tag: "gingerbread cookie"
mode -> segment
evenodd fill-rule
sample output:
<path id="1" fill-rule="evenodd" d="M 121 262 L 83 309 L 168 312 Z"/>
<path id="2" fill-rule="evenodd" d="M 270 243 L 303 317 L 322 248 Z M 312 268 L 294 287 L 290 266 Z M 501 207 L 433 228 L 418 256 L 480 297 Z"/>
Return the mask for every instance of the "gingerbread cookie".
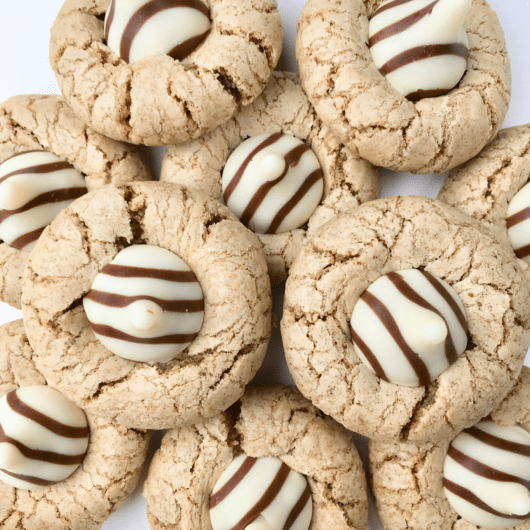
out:
<path id="1" fill-rule="evenodd" d="M 370 202 L 347 214 L 343 214 L 317 230 L 296 259 L 286 284 L 282 332 L 287 362 L 298 387 L 317 406 L 350 429 L 372 438 L 417 443 L 439 440 L 456 434 L 490 412 L 514 385 L 524 361 L 529 339 L 529 305 L 526 280 L 511 253 L 495 242 L 479 222 L 438 201 L 421 197 L 392 197 Z M 382 326 L 372 327 L 371 321 L 352 318 L 358 304 L 365 304 L 368 318 L 372 310 Z M 368 291 L 386 274 L 383 293 Z M 420 279 L 408 279 L 404 271 L 416 270 Z M 365 354 L 367 364 L 363 363 L 357 351 Z"/>
<path id="2" fill-rule="evenodd" d="M 500 243 L 513 250 L 517 257 L 529 264 L 530 254 L 527 247 L 530 243 L 528 236 L 527 209 L 530 205 L 528 182 L 530 175 L 530 125 L 522 125 L 501 130 L 495 139 L 473 159 L 455 169 L 449 173 L 439 193 L 438 198 L 482 222 Z"/>
<path id="3" fill-rule="evenodd" d="M 530 430 L 530 369 L 524 366 L 516 386 L 492 414 L 450 440 L 418 446 L 408 444 L 370 442 L 370 472 L 375 502 L 381 521 L 386 528 L 399 529 L 424 529 L 426 522 L 441 530 L 476 530 L 480 528 L 514 528 L 525 530 L 530 529 L 530 492 L 529 488 Z"/>
<path id="4" fill-rule="evenodd" d="M 46 386 L 46 380 L 34 364 L 33 351 L 27 340 L 21 320 L 6 324 L 0 328 L 0 393 L 7 402 L 2 410 L 1 433 L 2 441 L 0 455 L 2 470 L 0 474 L 0 519 L 3 528 L 7 530 L 19 529 L 36 530 L 51 528 L 59 530 L 98 530 L 112 512 L 116 510 L 134 490 L 147 454 L 149 434 L 125 428 L 88 414 L 86 418 L 83 412 L 65 398 L 56 390 Z M 47 484 L 56 481 L 54 474 L 58 468 L 66 468 L 64 460 L 82 460 L 72 474 L 56 484 Z M 10 470 L 3 468 L 7 463 L 24 470 L 26 484 Z M 74 453 L 84 453 L 83 446 L 89 431 L 89 438 L 86 453 L 78 458 Z M 20 482 L 18 487 L 7 484 L 6 479 Z M 33 433 L 33 438 L 28 447 L 24 438 Z M 45 401 L 37 396 L 43 393 L 47 395 Z M 88 429 L 82 425 L 88 420 Z M 18 431 L 17 424 L 24 428 Z M 52 462 L 60 460 L 61 465 Z M 36 473 L 38 477 L 28 476 Z"/>
<path id="5" fill-rule="evenodd" d="M 272 529 L 292 528 L 297 530 L 342 529 L 368 529 L 368 512 L 365 478 L 360 459 L 350 434 L 341 426 L 323 414 L 302 397 L 297 389 L 277 386 L 269 388 L 248 388 L 236 407 L 207 420 L 175 429 L 167 433 L 152 462 L 144 489 L 148 507 L 148 519 L 152 530 L 172 528 L 193 529 L 267 528 Z"/>
<path id="6" fill-rule="evenodd" d="M 87 192 L 110 183 L 120 185 L 126 182 L 153 179 L 136 148 L 104 137 L 85 125 L 75 116 L 62 97 L 51 95 L 14 96 L 0 106 L 0 204 L 0 265 L 3 272 L 0 278 L 0 300 L 20 309 L 22 275 L 31 249 L 45 226 L 65 207 L 72 201 Z"/>
<path id="7" fill-rule="evenodd" d="M 238 399 L 262 362 L 271 332 L 271 292 L 264 259 L 257 239 L 226 207 L 202 194 L 171 183 L 148 182 L 96 190 L 80 198 L 57 217 L 40 239 L 29 261 L 23 292 L 23 313 L 29 339 L 35 350 L 35 361 L 50 383 L 86 410 L 130 427 L 161 429 L 211 416 L 226 408 Z M 182 258 L 194 275 L 172 271 L 156 252 L 148 255 L 129 252 L 133 247 L 151 245 Z M 192 313 L 203 304 L 204 317 L 198 333 L 196 325 L 176 330 L 171 323 L 171 312 Z M 108 319 L 98 320 L 100 311 L 85 313 L 83 297 L 103 305 L 112 314 Z M 121 345 L 116 356 L 97 338 L 95 333 Z M 191 280 L 199 283 L 201 294 L 187 291 Z M 184 288 L 184 300 L 174 294 L 175 284 Z M 98 276 L 110 276 L 110 283 L 94 283 Z M 167 346 L 171 351 L 160 352 L 159 345 Z M 138 362 L 121 357 L 123 351 Z M 191 343 L 183 349 L 179 347 L 185 342 Z"/>
<path id="8" fill-rule="evenodd" d="M 275 0 L 262 0 L 250 3 L 244 0 L 187 0 L 183 2 L 131 0 L 67 0 L 61 9 L 51 31 L 50 63 L 55 72 L 60 89 L 76 114 L 93 127 L 109 137 L 137 144 L 162 145 L 190 140 L 200 136 L 230 119 L 239 105 L 248 105 L 261 93 L 280 57 L 282 46 L 282 24 Z"/>
<path id="9" fill-rule="evenodd" d="M 162 165 L 161 180 L 175 182 L 203 191 L 227 204 L 245 224 L 258 234 L 264 251 L 273 285 L 284 282 L 293 261 L 307 236 L 311 235 L 316 228 L 337 214 L 380 196 L 380 171 L 355 155 L 336 140 L 318 118 L 302 89 L 297 75 L 285 72 L 275 72 L 262 95 L 252 104 L 242 109 L 227 123 L 195 141 L 168 147 Z"/>
<path id="10" fill-rule="evenodd" d="M 495 136 L 506 114 L 511 94 L 511 74 L 504 36 L 497 17 L 485 0 L 473 0 L 464 21 L 465 36 L 461 31 L 460 20 L 467 0 L 457 2 L 418 0 L 406 3 L 360 0 L 345 2 L 338 0 L 309 0 L 304 6 L 298 25 L 296 52 L 304 87 L 319 116 L 338 138 L 364 158 L 379 166 L 411 173 L 444 172 L 472 158 Z M 449 28 L 443 21 L 447 3 L 454 7 Z M 438 73 L 448 71 L 450 66 L 456 69 L 447 79 L 438 79 Z M 437 96 L 456 82 L 457 86 L 444 95 Z M 458 81 L 463 65 L 465 69 L 463 77 Z M 394 76 L 401 76 L 393 88 Z"/>

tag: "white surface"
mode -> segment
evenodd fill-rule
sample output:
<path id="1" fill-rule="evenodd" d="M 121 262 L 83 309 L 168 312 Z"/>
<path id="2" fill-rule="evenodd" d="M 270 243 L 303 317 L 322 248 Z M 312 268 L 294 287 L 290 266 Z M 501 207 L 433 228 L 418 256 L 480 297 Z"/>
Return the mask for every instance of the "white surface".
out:
<path id="1" fill-rule="evenodd" d="M 0 102 L 16 94 L 40 93 L 58 93 L 58 87 L 48 61 L 48 49 L 49 31 L 55 17 L 62 4 L 62 0 L 20 0 L 11 3 L 3 0 L 0 39 L 0 49 L 5 50 L 0 59 L 0 71 L 2 75 L 0 86 Z M 503 128 L 530 122 L 530 70 L 528 66 L 530 59 L 530 0 L 490 0 L 491 4 L 498 14 L 507 39 L 508 49 L 512 62 L 513 88 L 511 105 Z M 427 175 L 415 176 L 384 170 L 383 175 L 383 195 L 424 195 L 435 198 L 443 180 L 443 175 Z M 103 530 L 149 530 L 145 513 L 145 500 L 141 497 L 141 483 L 133 495 L 103 526 Z M 297 20 L 305 0 L 278 0 L 284 26 L 284 52 L 277 69 L 297 71 L 294 49 L 294 38 Z M 268 355 L 255 380 L 255 384 L 293 383 L 283 360 L 279 329 L 276 328 L 270 343 Z M 153 173 L 158 174 L 163 148 L 146 148 L 144 151 L 150 162 Z M 0 303 L 0 324 L 20 317 L 20 312 Z M 279 321 L 283 298 L 283 289 L 276 289 L 274 295 L 274 307 Z M 370 512 L 370 530 L 378 530 L 382 528 L 371 507 Z M 355 437 L 361 456 L 366 457 L 366 442 L 359 436 Z M 154 433 L 152 449 L 160 442 L 161 433 Z"/>

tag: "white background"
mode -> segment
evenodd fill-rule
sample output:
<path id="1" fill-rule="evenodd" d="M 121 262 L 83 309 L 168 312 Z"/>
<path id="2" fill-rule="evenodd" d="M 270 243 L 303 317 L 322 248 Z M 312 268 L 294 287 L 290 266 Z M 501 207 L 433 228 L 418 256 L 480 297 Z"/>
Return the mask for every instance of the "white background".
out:
<path id="1" fill-rule="evenodd" d="M 0 57 L 0 102 L 18 94 L 41 93 L 60 93 L 48 61 L 49 31 L 63 0 L 21 0 L 10 2 L 2 0 L 2 17 L 0 21 L 0 50 L 4 50 Z M 497 12 L 506 36 L 509 54 L 512 62 L 513 91 L 511 105 L 502 128 L 530 123 L 530 0 L 491 0 L 490 4 Z M 383 175 L 383 196 L 394 195 L 424 195 L 435 198 L 445 175 L 408 175 L 384 170 Z M 140 483 L 134 494 L 103 526 L 103 530 L 149 530 L 145 512 L 145 501 L 141 495 L 142 487 Z M 277 0 L 283 20 L 284 30 L 284 50 L 278 69 L 297 71 L 294 49 L 296 23 L 305 0 Z M 279 331 L 276 327 L 266 360 L 255 379 L 255 383 L 262 385 L 278 383 L 293 384 L 285 364 Z M 163 148 L 146 148 L 144 152 L 154 175 L 158 175 Z M 20 312 L 0 303 L 0 324 L 20 317 Z M 276 289 L 274 293 L 275 312 L 280 320 L 284 289 Z M 372 508 L 370 508 L 370 530 L 378 530 L 382 528 Z M 355 436 L 355 440 L 364 460 L 366 456 L 366 441 L 359 436 Z M 154 433 L 151 454 L 160 442 L 161 433 Z M 526 364 L 530 364 L 528 355 Z"/>

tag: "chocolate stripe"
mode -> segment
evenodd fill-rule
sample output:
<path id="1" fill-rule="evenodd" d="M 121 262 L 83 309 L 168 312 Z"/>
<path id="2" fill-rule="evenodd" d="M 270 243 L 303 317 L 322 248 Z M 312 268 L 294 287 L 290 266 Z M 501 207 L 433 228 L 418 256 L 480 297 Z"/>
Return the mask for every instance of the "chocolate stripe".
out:
<path id="1" fill-rule="evenodd" d="M 468 327 L 466 318 L 460 307 L 454 299 L 437 279 L 429 273 L 427 271 L 421 270 L 422 273 L 430 283 L 444 299 L 450 307 L 453 312 L 457 318 L 461 326 L 466 334 L 468 331 Z"/>
<path id="2" fill-rule="evenodd" d="M 130 52 L 133 40 L 147 21 L 159 12 L 169 9 L 182 7 L 194 9 L 202 13 L 209 19 L 210 15 L 209 10 L 206 5 L 199 0 L 153 0 L 138 9 L 132 16 L 126 26 L 123 33 L 120 45 L 120 55 L 128 64 L 130 61 Z"/>
<path id="3" fill-rule="evenodd" d="M 437 56 L 446 55 L 455 55 L 467 59 L 468 55 L 468 50 L 465 45 L 458 43 L 442 44 L 419 46 L 405 51 L 397 55 L 382 66 L 379 70 L 382 75 L 385 76 L 411 63 Z"/>
<path id="4" fill-rule="evenodd" d="M 390 334 L 410 364 L 418 378 L 419 386 L 427 386 L 430 382 L 430 374 L 425 364 L 418 354 L 413 351 L 408 345 L 404 339 L 395 320 L 385 305 L 369 291 L 367 290 L 359 297 L 369 306 L 379 319 Z"/>
<path id="5" fill-rule="evenodd" d="M 87 437 L 89 434 L 89 430 L 87 426 L 81 427 L 70 426 L 56 420 L 40 412 L 24 403 L 18 396 L 16 390 L 6 395 L 7 404 L 13 411 L 37 423 L 57 435 L 69 438 L 78 439 Z"/>
<path id="6" fill-rule="evenodd" d="M 439 97 L 448 94 L 454 87 L 450 88 L 444 89 L 439 89 L 425 90 L 421 89 L 410 93 L 404 96 L 409 100 L 414 102 L 423 99 Z"/>
<path id="7" fill-rule="evenodd" d="M 182 61 L 188 57 L 194 51 L 204 42 L 211 31 L 211 29 L 209 29 L 202 34 L 193 37 L 177 45 L 166 54 L 175 60 Z"/>
<path id="8" fill-rule="evenodd" d="M 276 233 L 280 225 L 289 214 L 303 198 L 313 185 L 323 178 L 322 168 L 319 168 L 311 173 L 306 179 L 302 185 L 295 194 L 277 213 L 265 233 L 269 234 Z"/>
<path id="9" fill-rule="evenodd" d="M 503 450 L 526 456 L 530 456 L 530 445 L 522 444 L 503 439 L 483 431 L 475 426 L 473 426 L 463 431 L 463 432 L 472 436 L 482 442 L 493 447 Z"/>
<path id="10" fill-rule="evenodd" d="M 172 312 L 189 313 L 200 312 L 204 310 L 204 299 L 190 300 L 167 300 L 145 295 L 129 296 L 95 290 L 94 289 L 86 294 L 84 298 L 109 307 L 120 308 L 126 307 L 135 302 L 141 300 L 148 300 L 154 302 L 165 311 Z"/>
<path id="11" fill-rule="evenodd" d="M 106 20 L 104 31 L 104 38 L 106 43 L 108 43 L 108 39 L 110 28 L 114 18 L 115 12 L 115 0 L 112 0 L 111 2 Z"/>
<path id="12" fill-rule="evenodd" d="M 282 132 L 271 134 L 271 135 L 258 145 L 248 156 L 234 175 L 226 187 L 223 196 L 225 203 L 227 203 L 230 197 L 235 189 L 239 183 L 247 167 L 257 153 L 267 147 L 275 143 L 282 137 Z"/>
<path id="13" fill-rule="evenodd" d="M 190 343 L 197 337 L 198 333 L 186 334 L 175 334 L 146 338 L 141 338 L 126 333 L 107 325 L 90 322 L 90 324 L 94 332 L 100 335 L 137 344 L 147 344 L 151 345 L 166 344 L 183 344 Z"/>
<path id="14" fill-rule="evenodd" d="M 270 505 L 275 498 L 285 482 L 290 472 L 289 467 L 283 462 L 273 480 L 263 495 L 253 507 L 244 515 L 240 521 L 233 526 L 231 530 L 243 530 L 253 521 Z"/>
<path id="15" fill-rule="evenodd" d="M 19 441 L 6 435 L 1 423 L 0 425 L 0 443 L 9 443 L 17 448 L 26 458 L 34 460 L 41 461 L 58 465 L 75 465 L 79 464 L 83 461 L 85 454 L 71 455 L 67 455 L 59 453 L 34 449 L 28 447 Z"/>
<path id="16" fill-rule="evenodd" d="M 409 2 L 413 0 L 395 0 L 392 2 L 390 2 L 376 10 L 372 16 L 370 17 L 370 21 L 371 20 L 376 16 L 385 11 Z"/>
<path id="17" fill-rule="evenodd" d="M 19 214 L 42 205 L 61 202 L 69 200 L 72 201 L 87 193 L 87 187 L 75 187 L 73 188 L 68 188 L 58 189 L 43 193 L 34 198 L 23 206 L 15 210 L 0 210 L 0 223 L 6 219 L 14 215 Z"/>
<path id="18" fill-rule="evenodd" d="M 530 244 L 524 246 L 517 248 L 519 249 L 514 249 L 514 251 L 516 255 L 519 259 L 523 259 L 526 257 L 530 255 Z"/>
<path id="19" fill-rule="evenodd" d="M 350 328 L 351 336 L 353 341 L 361 351 L 370 364 L 376 375 L 380 378 L 388 382 L 390 382 L 377 358 L 360 337 L 354 330 L 350 324 Z"/>
<path id="20" fill-rule="evenodd" d="M 507 227 L 508 229 L 530 218 L 530 207 L 528 207 L 512 215 L 507 218 Z"/>
<path id="21" fill-rule="evenodd" d="M 511 514 L 504 514 L 495 510 L 466 488 L 463 487 L 443 477 L 443 486 L 452 493 L 486 512 L 502 518 L 522 520 L 528 519 L 530 513 L 525 515 L 520 516 Z"/>
<path id="22" fill-rule="evenodd" d="M 369 47 L 373 47 L 378 43 L 385 39 L 393 36 L 404 31 L 414 25 L 420 20 L 431 13 L 434 7 L 439 2 L 436 0 L 435 1 L 423 8 L 383 28 L 372 36 L 369 40 Z"/>
<path id="23" fill-rule="evenodd" d="M 298 517 L 306 505 L 310 498 L 311 492 L 308 482 L 301 496 L 289 514 L 285 523 L 282 530 L 289 530 L 295 522 Z"/>
<path id="24" fill-rule="evenodd" d="M 387 277 L 401 294 L 415 304 L 436 314 L 443 319 L 447 327 L 447 336 L 444 342 L 445 344 L 445 353 L 448 363 L 452 364 L 456 361 L 458 356 L 454 344 L 449 326 L 445 318 L 441 312 L 429 303 L 413 289 L 410 286 L 403 278 L 402 276 L 395 272 L 390 272 Z M 431 276 L 432 280 L 438 284 L 439 282 L 435 278 Z M 438 292 L 441 292 L 437 289 Z"/>
<path id="25" fill-rule="evenodd" d="M 19 474 L 14 473 L 10 471 L 4 469 L 0 469 L 4 473 L 14 478 L 25 481 L 29 483 L 41 486 L 50 486 L 62 481 L 51 481 L 37 477 Z"/>
<path id="26" fill-rule="evenodd" d="M 55 171 L 59 171 L 67 169 L 73 169 L 73 167 L 70 163 L 65 161 L 55 162 L 45 164 L 41 164 L 16 170 L 0 178 L 0 183 L 4 182 L 7 179 L 17 175 L 28 174 L 42 174 L 51 173 Z"/>
<path id="27" fill-rule="evenodd" d="M 179 271 L 129 266 L 109 263 L 102 268 L 101 273 L 114 277 L 131 278 L 150 278 L 168 281 L 186 283 L 197 282 L 197 279 L 195 275 L 192 271 Z"/>
<path id="28" fill-rule="evenodd" d="M 250 471 L 257 461 L 257 458 L 250 457 L 246 457 L 242 464 L 233 476 L 214 494 L 210 498 L 210 509 L 215 507 L 231 493 Z"/>
<path id="29" fill-rule="evenodd" d="M 247 226 L 259 207 L 265 199 L 270 190 L 284 179 L 291 167 L 296 167 L 305 153 L 310 149 L 307 145 L 303 144 L 297 146 L 291 150 L 284 156 L 285 164 L 284 170 L 280 176 L 273 180 L 265 183 L 261 185 L 250 200 L 240 218 L 241 223 Z"/>
<path id="30" fill-rule="evenodd" d="M 524 479 L 501 471 L 493 468 L 469 456 L 455 448 L 453 445 L 450 445 L 447 454 L 450 457 L 461 466 L 477 475 L 493 481 L 504 482 L 512 482 L 521 484 L 530 490 L 530 481 Z"/>
<path id="31" fill-rule="evenodd" d="M 46 227 L 42 227 L 32 231 L 24 234 L 12 241 L 9 245 L 19 250 L 21 250 L 26 246 L 31 243 L 37 240 Z"/>

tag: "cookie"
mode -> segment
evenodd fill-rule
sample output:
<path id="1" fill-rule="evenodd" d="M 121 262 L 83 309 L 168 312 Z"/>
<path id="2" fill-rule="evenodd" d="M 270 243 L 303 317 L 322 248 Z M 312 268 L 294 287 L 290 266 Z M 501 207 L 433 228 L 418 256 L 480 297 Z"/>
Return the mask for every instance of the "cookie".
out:
<path id="1" fill-rule="evenodd" d="M 448 438 L 474 423 L 491 411 L 514 385 L 524 361 L 529 339 L 529 310 L 526 281 L 512 254 L 495 242 L 479 222 L 438 201 L 422 197 L 385 198 L 367 203 L 350 213 L 341 215 L 317 230 L 296 259 L 286 284 L 284 308 L 281 330 L 288 366 L 300 391 L 317 406 L 350 429 L 374 439 L 421 443 Z M 413 268 L 445 282 L 457 293 L 464 310 L 468 328 L 466 350 L 427 385 L 410 387 L 389 382 L 362 363 L 352 342 L 351 315 L 366 289 L 382 276 Z M 409 343 L 402 324 L 394 311 L 394 320 L 381 316 L 381 320 L 391 332 L 389 339 L 396 336 L 406 358 L 396 361 L 397 366 L 421 374 L 421 358 Z M 367 334 L 378 338 L 382 330 L 369 328 Z M 434 300 L 419 292 L 423 299 L 433 305 Z M 354 343 L 364 348 L 359 340 Z"/>
<path id="2" fill-rule="evenodd" d="M 256 527 L 282 528 L 284 523 L 273 519 L 285 520 L 291 504 L 276 509 L 268 513 L 265 504 L 285 495 L 278 484 L 294 475 L 302 476 L 298 490 L 290 486 L 282 489 L 292 490 L 294 504 L 299 504 L 294 513 L 300 513 L 300 505 L 306 505 L 306 497 L 296 492 L 305 491 L 305 484 L 309 485 L 312 513 L 309 529 L 316 530 L 324 528 L 339 529 L 368 529 L 367 495 L 362 465 L 350 433 L 310 404 L 296 389 L 277 386 L 269 388 L 248 388 L 237 406 L 210 419 L 168 431 L 152 462 L 143 492 L 147 499 L 149 524 L 153 530 L 177 527 L 184 529 L 207 529 L 214 528 L 243 528 L 254 521 Z M 231 516 L 219 526 L 219 514 L 226 511 L 226 504 L 232 505 Z M 268 487 L 266 498 L 254 504 L 252 497 Z M 247 515 L 242 526 L 237 526 L 240 511 Z M 267 473 L 267 466 L 276 466 L 277 472 Z M 301 522 L 292 516 L 293 529 Z M 238 465 L 239 472 L 234 474 L 233 464 Z"/>
<path id="3" fill-rule="evenodd" d="M 190 11 L 186 9 L 168 9 L 174 4 L 164 5 L 144 1 L 135 13 L 128 13 L 126 2 L 119 0 L 110 5 L 110 0 L 67 0 L 62 7 L 51 30 L 50 61 L 62 93 L 77 115 L 92 127 L 109 137 L 136 144 L 162 145 L 185 141 L 198 137 L 229 120 L 240 105 L 247 105 L 261 93 L 281 54 L 283 33 L 280 17 L 275 0 L 261 0 L 250 3 L 243 0 L 198 0 L 188 4 L 201 20 L 210 19 L 210 29 L 200 28 L 187 41 L 209 32 L 200 45 L 185 58 L 172 58 L 163 50 L 147 50 L 148 55 L 131 65 L 129 53 L 121 51 L 123 40 L 130 53 L 135 53 L 136 40 L 143 40 L 143 30 L 154 33 L 158 43 L 168 31 L 163 27 L 172 11 Z M 108 23 L 106 33 L 103 20 L 108 9 L 113 9 L 113 27 Z M 176 31 L 169 27 L 169 33 L 175 35 Z M 116 50 L 107 47 L 107 40 Z"/>
<path id="4" fill-rule="evenodd" d="M 456 87 L 447 94 L 413 102 L 393 88 L 375 65 L 369 46 L 369 19 L 383 2 L 327 0 L 309 0 L 304 6 L 298 25 L 296 52 L 304 87 L 319 116 L 338 138 L 362 157 L 379 166 L 411 173 L 444 172 L 472 158 L 496 135 L 506 114 L 511 94 L 511 74 L 504 36 L 497 17 L 485 0 L 473 0 L 464 22 L 469 44 L 466 72 Z M 428 19 L 419 17 L 418 24 Z M 435 45 L 443 41 L 428 42 Z M 428 30 L 428 40 L 433 35 Z"/>
<path id="5" fill-rule="evenodd" d="M 524 367 L 515 387 L 492 414 L 455 438 L 437 443 L 418 446 L 408 444 L 369 442 L 369 462 L 370 478 L 378 514 L 385 528 L 400 529 L 425 529 L 426 522 L 439 529 L 475 530 L 479 528 L 514 528 L 527 530 L 530 526 L 528 483 L 528 462 L 530 447 L 529 420 L 530 392 L 530 368 Z"/>
<path id="6" fill-rule="evenodd" d="M 225 409 L 237 400 L 261 364 L 271 332 L 271 291 L 265 263 L 256 237 L 242 225 L 226 207 L 202 194 L 171 183 L 147 182 L 96 190 L 82 197 L 61 213 L 43 234 L 32 254 L 25 277 L 22 306 L 29 340 L 35 350 L 35 362 L 50 383 L 85 410 L 129 427 L 161 429 L 211 416 Z M 127 310 L 137 301 L 149 301 L 140 281 L 140 291 L 124 292 L 121 288 L 132 289 L 135 275 L 149 280 L 153 270 L 137 262 L 137 266 L 111 264 L 117 255 L 134 245 L 152 245 L 170 251 L 185 261 L 198 280 L 204 297 L 204 321 L 196 338 L 170 361 L 162 363 L 147 359 L 136 362 L 115 355 L 98 340 L 83 307 L 83 298 L 91 289 L 97 274 L 114 275 L 114 292 L 119 300 L 107 300 L 104 304 L 124 312 L 113 321 L 102 322 L 112 329 L 96 330 L 129 341 L 131 346 L 178 342 L 174 332 L 156 328 L 145 336 L 140 329 L 136 334 L 126 328 Z M 165 298 L 164 294 L 151 293 L 153 297 Z M 56 255 L 65 257 L 57 262 Z"/>
<path id="7" fill-rule="evenodd" d="M 240 110 L 230 121 L 207 135 L 191 142 L 168 147 L 162 163 L 161 180 L 175 182 L 200 190 L 228 204 L 248 226 L 257 230 L 267 262 L 272 283 L 276 285 L 285 281 L 290 267 L 305 240 L 315 229 L 338 213 L 378 197 L 380 193 L 380 171 L 355 155 L 336 140 L 318 118 L 302 89 L 298 75 L 286 72 L 275 72 L 263 93 L 253 104 Z M 265 154 L 269 160 L 269 168 L 248 166 L 249 183 L 243 179 L 233 193 L 223 189 L 223 180 L 233 180 L 227 173 L 228 163 L 234 166 L 232 174 L 236 175 L 251 154 L 257 159 Z M 289 173 L 299 170 L 298 155 L 302 160 L 314 153 L 316 157 L 292 184 L 287 183 Z M 293 225 L 281 223 L 293 210 L 300 210 L 303 205 L 304 212 Z M 234 163 L 235 151 L 245 147 L 244 140 L 257 143 L 243 152 Z M 258 188 L 255 174 L 268 174 Z M 285 189 L 273 192 L 282 185 L 286 185 Z M 323 193 L 319 184 L 318 180 L 323 181 Z M 285 175 L 286 167 L 293 170 Z M 263 149 L 257 147 L 265 142 L 271 145 L 262 145 Z M 309 197 L 310 192 L 314 192 L 316 197 Z M 280 132 L 286 136 L 276 137 Z M 322 174 L 315 175 L 319 168 Z"/>
<path id="8" fill-rule="evenodd" d="M 90 436 L 87 452 L 81 464 L 71 476 L 55 485 L 29 490 L 13 487 L 0 480 L 0 519 L 5 530 L 23 529 L 30 530 L 52 529 L 57 530 L 98 530 L 104 522 L 126 499 L 134 490 L 147 454 L 150 434 L 125 428 L 88 414 Z M 24 388 L 33 385 L 46 385 L 46 381 L 35 365 L 32 349 L 27 340 L 22 322 L 18 320 L 4 325 L 0 329 L 0 393 L 4 395 L 18 388 Z"/>
<path id="9" fill-rule="evenodd" d="M 524 214 L 518 221 L 514 216 L 509 223 L 509 217 L 526 208 L 524 196 L 520 207 L 514 198 L 527 184 L 530 173 L 530 125 L 522 125 L 501 130 L 494 140 L 489 144 L 474 158 L 449 173 L 438 195 L 438 199 L 481 221 L 499 242 L 516 253 L 518 258 L 528 261 L 528 256 L 524 248 L 530 241 L 524 240 L 524 232 L 526 231 Z M 522 240 L 517 241 L 516 234 L 512 234 L 513 244 L 509 232 L 522 230 Z"/>
<path id="10" fill-rule="evenodd" d="M 0 106 L 0 172 L 2 176 L 0 191 L 0 239 L 0 265 L 2 272 L 0 279 L 0 300 L 20 309 L 22 276 L 29 254 L 30 243 L 34 243 L 43 228 L 57 212 L 42 212 L 42 208 L 52 206 L 63 207 L 70 201 L 82 194 L 110 183 L 120 185 L 130 181 L 151 180 L 150 172 L 135 148 L 106 138 L 85 125 L 75 116 L 62 97 L 53 95 L 14 96 Z M 49 167 L 34 167 L 59 164 L 57 175 L 61 179 L 55 187 L 48 183 L 51 177 Z M 60 176 L 69 172 L 78 173 L 72 184 Z M 39 156 L 43 159 L 23 161 L 24 156 Z M 32 212 L 37 212 L 44 218 L 36 223 Z M 33 167 L 33 174 L 24 174 L 27 167 Z M 18 166 L 8 169 L 8 165 L 14 165 L 16 161 Z M 15 168 L 20 174 L 13 175 Z M 40 174 L 38 181 L 34 173 Z M 23 215 L 30 216 L 27 221 Z"/>

